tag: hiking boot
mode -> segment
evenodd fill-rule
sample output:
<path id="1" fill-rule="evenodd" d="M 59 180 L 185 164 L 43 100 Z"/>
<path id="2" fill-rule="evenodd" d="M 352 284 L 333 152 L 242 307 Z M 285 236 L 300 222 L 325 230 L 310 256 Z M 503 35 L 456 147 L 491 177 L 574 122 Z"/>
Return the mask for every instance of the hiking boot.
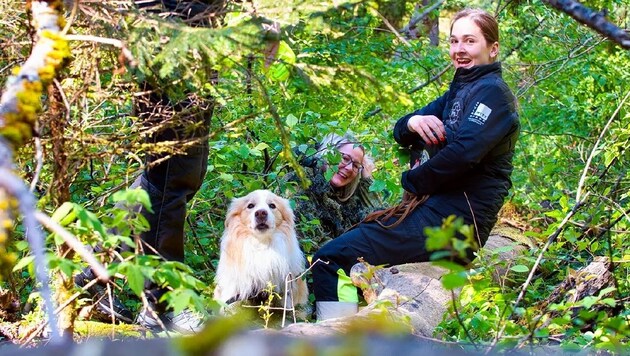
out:
<path id="1" fill-rule="evenodd" d="M 202 315 L 189 309 L 185 309 L 176 315 L 173 311 L 165 312 L 159 312 L 153 308 L 152 312 L 149 308 L 143 307 L 136 320 L 136 323 L 146 328 L 156 332 L 162 331 L 163 329 L 162 325 L 168 330 L 178 332 L 182 334 L 190 334 L 199 332 L 203 328 L 204 322 Z"/>
<path id="2" fill-rule="evenodd" d="M 107 293 L 107 288 L 101 281 L 89 287 L 85 292 L 92 300 L 94 305 L 92 317 L 104 322 L 111 322 L 113 316 L 115 321 L 129 323 L 133 323 L 133 315 L 115 295 L 111 294 L 111 306 L 110 303 L 110 299 Z M 78 274 L 74 277 L 74 281 L 77 286 L 83 287 L 96 278 L 91 269 L 87 268 L 83 272 Z"/>
<path id="3" fill-rule="evenodd" d="M 137 316 L 135 323 L 155 332 L 163 331 L 163 326 L 166 327 L 166 323 L 163 322 L 160 317 L 160 313 L 153 308 L 143 307 Z"/>
<path id="4" fill-rule="evenodd" d="M 196 333 L 202 330 L 204 325 L 204 319 L 201 314 L 195 312 L 190 309 L 183 309 L 180 313 L 176 314 L 173 312 L 169 312 L 165 314 L 164 318 L 169 320 L 169 324 L 172 329 L 180 333 L 185 334 L 189 334 Z"/>

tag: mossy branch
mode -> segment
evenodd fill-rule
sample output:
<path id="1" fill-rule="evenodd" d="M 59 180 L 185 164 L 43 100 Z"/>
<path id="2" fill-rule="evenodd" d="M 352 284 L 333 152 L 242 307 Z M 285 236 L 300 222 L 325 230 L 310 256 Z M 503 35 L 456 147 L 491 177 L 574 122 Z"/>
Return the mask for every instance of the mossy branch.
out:
<path id="1" fill-rule="evenodd" d="M 66 39 L 60 34 L 64 21 L 62 15 L 62 2 L 57 0 L 49 0 L 47 1 L 27 1 L 27 9 L 31 10 L 32 18 L 31 23 L 35 31 L 36 41 L 30 56 L 21 67 L 16 67 L 13 71 L 13 75 L 8 78 L 3 94 L 0 100 L 0 135 L 4 136 L 14 147 L 19 147 L 32 137 L 34 124 L 42 107 L 42 96 L 44 88 L 50 83 L 62 67 L 65 59 L 71 56 Z"/>

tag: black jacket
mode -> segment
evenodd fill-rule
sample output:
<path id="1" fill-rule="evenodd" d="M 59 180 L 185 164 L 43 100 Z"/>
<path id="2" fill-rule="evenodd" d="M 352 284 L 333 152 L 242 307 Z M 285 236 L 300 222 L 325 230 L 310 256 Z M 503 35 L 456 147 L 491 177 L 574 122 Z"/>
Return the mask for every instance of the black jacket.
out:
<path id="1" fill-rule="evenodd" d="M 424 143 L 418 134 L 410 132 L 407 127 L 408 119 L 414 115 L 436 115 L 444 124 L 447 138 L 446 143 L 438 147 L 427 147 L 431 157 L 427 162 L 416 168 L 402 173 L 402 185 L 405 190 L 420 195 L 432 195 L 427 204 L 446 216 L 453 214 L 471 218 L 471 206 L 477 223 L 488 224 L 479 230 L 489 230 L 496 221 L 496 216 L 511 186 L 512 159 L 514 152 L 514 146 L 520 127 L 518 117 L 516 99 L 501 77 L 501 66 L 499 62 L 467 69 L 457 69 L 448 91 L 442 96 L 421 109 L 399 119 L 394 129 L 394 139 L 403 146 L 415 148 L 424 148 Z"/>

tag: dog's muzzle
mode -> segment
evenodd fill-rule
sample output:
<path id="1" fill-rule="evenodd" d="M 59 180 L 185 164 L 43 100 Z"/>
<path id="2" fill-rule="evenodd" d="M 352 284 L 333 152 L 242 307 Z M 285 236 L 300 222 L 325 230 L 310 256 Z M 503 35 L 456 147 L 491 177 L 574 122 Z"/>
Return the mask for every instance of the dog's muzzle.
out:
<path id="1" fill-rule="evenodd" d="M 269 213 L 265 210 L 261 209 L 255 212 L 255 227 L 257 230 L 264 231 L 270 228 L 267 222 L 268 214 Z"/>

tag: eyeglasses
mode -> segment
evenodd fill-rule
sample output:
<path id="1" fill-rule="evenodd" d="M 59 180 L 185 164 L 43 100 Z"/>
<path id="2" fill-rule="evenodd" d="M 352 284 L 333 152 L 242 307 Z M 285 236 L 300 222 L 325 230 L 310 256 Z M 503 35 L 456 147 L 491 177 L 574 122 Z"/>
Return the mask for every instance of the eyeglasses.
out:
<path id="1" fill-rule="evenodd" d="M 358 162 L 354 161 L 351 156 L 344 153 L 341 153 L 341 158 L 342 158 L 341 162 L 341 166 L 345 167 L 346 166 L 350 164 L 352 164 L 352 170 L 356 173 L 357 173 L 363 169 L 363 165 Z"/>

